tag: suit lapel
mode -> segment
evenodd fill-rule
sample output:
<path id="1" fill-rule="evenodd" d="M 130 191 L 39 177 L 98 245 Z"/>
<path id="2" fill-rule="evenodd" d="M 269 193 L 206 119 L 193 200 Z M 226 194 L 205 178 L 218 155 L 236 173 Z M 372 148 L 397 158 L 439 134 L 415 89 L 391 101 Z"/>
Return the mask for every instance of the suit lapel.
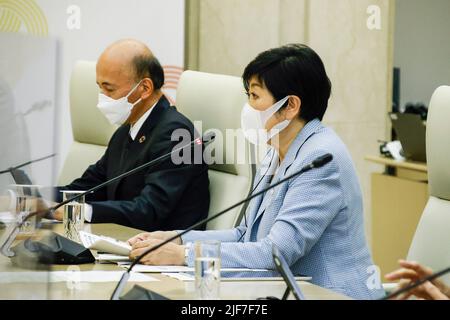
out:
<path id="1" fill-rule="evenodd" d="M 270 184 L 273 184 L 281 180 L 287 176 L 286 174 L 288 170 L 298 155 L 301 148 L 308 139 L 322 127 L 320 121 L 316 119 L 309 122 L 304 127 L 297 136 L 291 145 L 286 156 L 284 160 L 281 164 L 276 174 L 273 178 Z M 278 190 L 280 190 L 281 184 L 273 189 L 269 190 L 264 196 L 264 200 L 260 202 L 260 206 L 257 210 L 257 214 L 254 220 L 253 219 L 253 224 L 258 221 L 258 220 L 265 211 L 267 207 L 276 196 L 277 198 Z M 265 186 L 266 187 L 270 186 L 268 182 Z"/>
<path id="2" fill-rule="evenodd" d="M 161 117 L 170 107 L 168 100 L 163 96 L 154 107 L 154 109 L 146 120 L 139 131 L 134 141 L 129 136 L 129 125 L 126 136 L 123 141 L 118 142 L 121 147 L 121 159 L 120 164 L 117 168 L 114 176 L 117 176 L 134 168 L 141 157 L 142 150 L 145 150 L 150 140 L 150 136 L 153 129 L 158 124 Z M 116 182 L 109 189 L 108 195 L 109 199 L 115 199 L 116 193 L 121 181 Z M 127 149 L 128 138 L 130 139 L 129 144 Z"/>
<path id="3" fill-rule="evenodd" d="M 257 193 L 261 190 L 265 188 L 269 184 L 270 176 L 267 175 L 272 158 L 272 154 L 273 150 L 269 150 L 268 152 L 260 164 L 254 179 L 254 183 L 252 189 L 251 195 Z M 262 198 L 263 200 L 263 195 L 260 195 L 251 200 L 246 214 L 248 221 L 253 221 L 256 214 L 261 204 Z"/>

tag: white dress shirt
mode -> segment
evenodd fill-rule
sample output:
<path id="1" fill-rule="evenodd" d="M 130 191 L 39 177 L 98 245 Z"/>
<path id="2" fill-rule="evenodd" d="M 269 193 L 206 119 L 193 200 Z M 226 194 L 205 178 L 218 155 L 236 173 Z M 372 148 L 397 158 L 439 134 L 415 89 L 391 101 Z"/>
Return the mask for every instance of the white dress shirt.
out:
<path id="1" fill-rule="evenodd" d="M 133 141 L 135 140 L 137 135 L 145 122 L 150 115 L 155 106 L 156 106 L 157 102 L 154 105 L 138 119 L 130 128 L 129 134 Z M 88 204 L 85 204 L 85 221 L 87 222 L 91 222 L 92 220 L 92 206 Z"/>

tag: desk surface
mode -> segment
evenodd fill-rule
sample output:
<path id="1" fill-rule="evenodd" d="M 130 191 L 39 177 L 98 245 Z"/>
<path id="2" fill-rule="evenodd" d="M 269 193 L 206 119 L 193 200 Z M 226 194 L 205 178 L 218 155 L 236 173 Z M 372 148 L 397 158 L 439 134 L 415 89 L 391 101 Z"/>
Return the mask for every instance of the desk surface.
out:
<path id="1" fill-rule="evenodd" d="M 379 156 L 367 156 L 366 155 L 365 160 L 376 163 L 388 166 L 413 170 L 422 172 L 426 172 L 428 171 L 427 166 L 427 164 L 422 162 L 406 161 L 398 161 L 390 158 Z"/>
<path id="2" fill-rule="evenodd" d="M 22 282 L 6 283 L 2 279 L 1 274 L 7 272 L 15 272 L 13 273 L 32 271 L 15 267 L 7 257 L 0 256 L 0 299 L 60 299 L 100 300 L 109 299 L 116 284 L 115 282 L 84 282 L 76 286 L 71 286 L 64 282 L 42 283 L 26 283 Z M 253 300 L 259 297 L 276 296 L 281 298 L 286 287 L 282 281 L 227 281 L 221 283 L 221 298 L 228 300 Z M 138 284 L 146 288 L 150 289 L 171 299 L 195 299 L 194 282 L 185 282 L 159 274 L 150 274 L 159 281 L 152 282 L 128 283 L 124 293 L 131 289 L 134 284 Z M 112 237 L 121 240 L 126 240 L 140 231 L 112 224 L 93 224 L 84 226 L 86 231 Z M 318 300 L 339 300 L 348 298 L 342 295 L 306 282 L 298 281 L 299 285 L 307 299 Z M 113 264 L 104 264 L 94 263 L 74 266 L 82 271 L 123 271 L 123 269 Z M 66 271 L 71 266 L 52 266 L 51 271 Z M 62 233 L 62 224 L 53 224 L 53 231 Z M 0 238 L 4 231 L 0 230 Z"/>

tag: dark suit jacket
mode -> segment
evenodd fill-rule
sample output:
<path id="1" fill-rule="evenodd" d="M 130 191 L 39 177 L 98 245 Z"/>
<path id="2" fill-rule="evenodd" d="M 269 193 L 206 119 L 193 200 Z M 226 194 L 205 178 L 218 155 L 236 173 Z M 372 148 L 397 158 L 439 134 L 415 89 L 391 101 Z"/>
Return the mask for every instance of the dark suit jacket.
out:
<path id="1" fill-rule="evenodd" d="M 208 167 L 201 159 L 201 164 L 175 164 L 169 158 L 155 167 L 145 169 L 97 191 L 91 195 L 87 196 L 86 200 L 93 208 L 92 223 L 114 223 L 147 231 L 184 229 L 206 217 L 208 213 L 210 199 L 209 192 Z M 88 167 L 84 174 L 69 185 L 57 188 L 59 190 L 87 190 L 95 186 L 160 156 L 171 152 L 174 148 L 186 145 L 190 141 L 172 141 L 172 132 L 177 129 L 186 129 L 190 134 L 189 140 L 193 140 L 195 131 L 192 122 L 171 106 L 166 98 L 162 97 L 152 111 L 141 128 L 134 141 L 129 136 L 130 125 L 122 125 L 114 134 L 103 157 L 95 164 Z M 188 148 L 190 153 L 192 160 L 195 153 L 192 148 Z M 60 193 L 56 196 L 60 199 Z"/>

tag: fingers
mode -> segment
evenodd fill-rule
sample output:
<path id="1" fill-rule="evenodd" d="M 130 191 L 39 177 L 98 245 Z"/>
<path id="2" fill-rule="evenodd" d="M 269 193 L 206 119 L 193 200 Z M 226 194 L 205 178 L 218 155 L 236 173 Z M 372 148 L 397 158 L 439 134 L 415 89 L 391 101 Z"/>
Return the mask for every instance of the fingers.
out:
<path id="1" fill-rule="evenodd" d="M 420 295 L 420 291 L 419 288 L 416 288 L 416 289 L 408 291 L 404 293 L 398 295 L 392 298 L 392 300 L 408 300 L 411 296 L 416 295 L 416 296 Z M 411 281 L 406 279 L 403 279 L 399 281 L 397 290 L 399 290 L 403 289 L 408 286 L 412 283 Z"/>
<path id="2" fill-rule="evenodd" d="M 131 260 L 135 260 L 147 251 L 152 248 L 161 243 L 161 241 L 159 240 L 150 239 L 148 240 L 140 241 L 135 243 L 132 247 L 132 249 L 130 252 L 129 257 Z M 159 250 L 154 251 L 156 252 L 152 252 L 146 255 L 141 261 L 142 263 L 147 264 L 152 264 L 152 257 L 153 257 L 158 254 Z"/>
<path id="3" fill-rule="evenodd" d="M 386 275 L 385 274 L 385 278 L 391 281 L 393 281 L 403 279 L 417 280 L 419 277 L 419 276 L 416 271 L 409 269 L 401 268 L 403 269 L 399 269 Z"/>
<path id="4" fill-rule="evenodd" d="M 146 248 L 136 248 L 138 249 L 134 249 L 130 251 L 129 257 L 131 260 L 135 260 L 136 259 L 143 254 L 146 250 Z"/>
<path id="5" fill-rule="evenodd" d="M 423 266 L 416 262 L 407 261 L 403 260 L 400 260 L 399 263 L 403 268 L 411 269 L 417 272 L 421 277 L 430 275 L 433 273 L 432 269 Z"/>
<path id="6" fill-rule="evenodd" d="M 132 249 L 146 248 L 148 249 L 161 243 L 162 241 L 163 240 L 155 239 L 147 239 L 145 240 L 139 241 L 135 243 L 132 245 Z"/>
<path id="7" fill-rule="evenodd" d="M 141 233 L 129 239 L 127 242 L 132 246 L 136 243 L 139 242 L 143 241 L 147 239 L 149 235 L 148 233 Z"/>
<path id="8" fill-rule="evenodd" d="M 423 284 L 423 290 L 428 294 L 431 299 L 436 300 L 448 300 L 448 297 L 441 292 L 438 288 L 431 283 L 431 282 L 428 281 Z"/>
<path id="9" fill-rule="evenodd" d="M 61 208 L 57 210 L 56 210 L 53 215 L 53 217 L 55 220 L 62 221 L 63 219 L 64 211 L 62 210 L 65 210 Z"/>
<path id="10" fill-rule="evenodd" d="M 142 241 L 140 237 L 138 236 L 136 236 L 131 238 L 127 241 L 129 245 L 133 246 L 136 242 L 141 241 Z"/>
<path id="11" fill-rule="evenodd" d="M 414 294 L 410 292 L 408 292 L 403 294 L 402 294 L 395 298 L 395 300 L 407 300 Z"/>

